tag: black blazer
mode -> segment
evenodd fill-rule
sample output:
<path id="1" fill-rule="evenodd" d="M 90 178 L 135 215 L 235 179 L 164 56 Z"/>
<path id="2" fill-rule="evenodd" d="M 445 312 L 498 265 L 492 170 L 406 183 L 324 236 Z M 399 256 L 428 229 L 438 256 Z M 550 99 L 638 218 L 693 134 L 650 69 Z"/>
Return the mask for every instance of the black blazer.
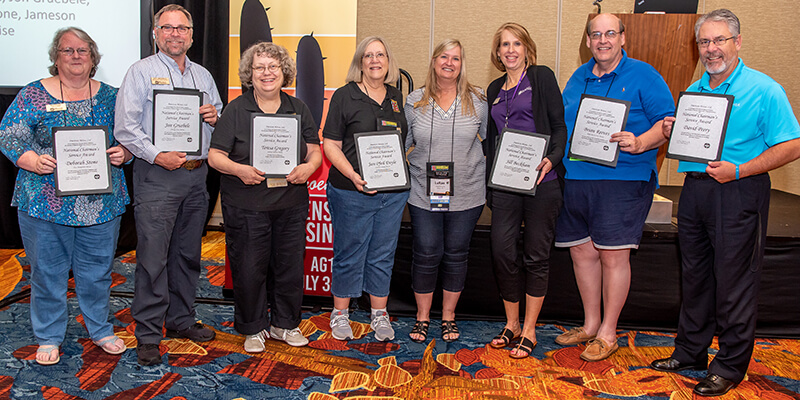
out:
<path id="1" fill-rule="evenodd" d="M 565 171 L 562 161 L 565 151 L 567 139 L 567 129 L 564 120 L 564 107 L 560 89 L 554 74 L 550 68 L 540 65 L 529 66 L 526 75 L 532 87 L 532 112 L 536 126 L 537 133 L 549 135 L 550 139 L 548 151 L 546 156 L 550 161 L 560 180 L 564 178 Z M 494 160 L 499 133 L 498 129 L 491 115 L 492 106 L 500 91 L 507 77 L 507 73 L 493 81 L 487 88 L 488 111 L 489 115 L 487 137 L 484 148 L 487 161 L 486 179 L 488 180 Z M 487 188 L 487 200 L 490 200 L 491 188 Z"/>

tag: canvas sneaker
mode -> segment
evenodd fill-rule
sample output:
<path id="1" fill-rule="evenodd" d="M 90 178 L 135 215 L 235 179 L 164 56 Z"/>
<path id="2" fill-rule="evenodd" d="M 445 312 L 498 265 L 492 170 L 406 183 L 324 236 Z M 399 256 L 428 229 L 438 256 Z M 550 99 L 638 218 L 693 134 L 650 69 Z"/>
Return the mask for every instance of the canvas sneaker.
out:
<path id="1" fill-rule="evenodd" d="M 335 315 L 331 314 L 330 325 L 332 331 L 332 335 L 335 339 L 340 340 L 349 340 L 354 338 L 352 330 L 350 326 L 349 314 L 339 313 Z"/>
<path id="2" fill-rule="evenodd" d="M 299 347 L 307 345 L 309 342 L 308 340 L 297 327 L 290 329 L 285 329 L 273 326 L 270 326 L 270 336 L 274 339 L 280 340 L 294 347 Z"/>
<path id="3" fill-rule="evenodd" d="M 265 329 L 253 335 L 247 335 L 244 344 L 244 348 L 246 352 L 255 353 L 259 353 L 265 351 L 265 342 L 269 335 Z"/>
<path id="4" fill-rule="evenodd" d="M 372 316 L 372 320 L 370 324 L 371 328 L 375 331 L 375 336 L 376 340 L 381 341 L 389 341 L 394 340 L 395 334 L 390 322 L 388 313 L 384 312 L 378 312 L 377 314 Z"/>

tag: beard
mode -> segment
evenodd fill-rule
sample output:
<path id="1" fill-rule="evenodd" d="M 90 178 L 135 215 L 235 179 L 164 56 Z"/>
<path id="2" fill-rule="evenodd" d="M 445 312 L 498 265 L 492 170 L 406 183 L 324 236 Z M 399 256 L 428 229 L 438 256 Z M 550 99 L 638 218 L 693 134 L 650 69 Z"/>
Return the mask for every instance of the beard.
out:
<path id="1" fill-rule="evenodd" d="M 708 73 L 712 75 L 721 73 L 727 70 L 729 65 L 729 61 L 723 60 L 725 59 L 721 57 L 713 62 L 715 62 L 714 66 L 709 65 L 709 63 L 706 58 L 701 58 L 701 60 Z M 712 54 L 712 56 L 716 56 L 720 54 Z"/>

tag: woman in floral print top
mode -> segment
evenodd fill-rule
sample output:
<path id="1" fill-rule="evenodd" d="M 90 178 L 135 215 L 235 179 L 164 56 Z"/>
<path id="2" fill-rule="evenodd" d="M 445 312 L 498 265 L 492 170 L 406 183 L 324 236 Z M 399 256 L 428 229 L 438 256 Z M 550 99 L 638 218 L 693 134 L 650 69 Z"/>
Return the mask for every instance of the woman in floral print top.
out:
<path id="1" fill-rule="evenodd" d="M 56 364 L 60 357 L 60 345 L 64 339 L 67 321 L 67 285 L 71 268 L 75 279 L 75 292 L 91 339 L 106 352 L 116 354 L 125 352 L 125 343 L 114 335 L 113 327 L 108 320 L 111 273 L 121 216 L 129 199 L 122 170 L 118 166 L 131 159 L 131 154 L 115 142 L 113 135 L 114 111 L 117 89 L 93 79 L 100 56 L 95 42 L 83 31 L 77 28 L 65 28 L 57 32 L 50 47 L 51 76 L 31 83 L 21 89 L 0 123 L 0 151 L 19 167 L 12 202 L 18 209 L 19 223 L 27 258 L 31 266 L 31 325 L 39 346 L 35 360 L 42 365 Z M 52 127 L 106 126 L 111 147 L 107 151 L 111 165 L 112 193 L 102 194 L 57 196 L 55 188 Z"/>

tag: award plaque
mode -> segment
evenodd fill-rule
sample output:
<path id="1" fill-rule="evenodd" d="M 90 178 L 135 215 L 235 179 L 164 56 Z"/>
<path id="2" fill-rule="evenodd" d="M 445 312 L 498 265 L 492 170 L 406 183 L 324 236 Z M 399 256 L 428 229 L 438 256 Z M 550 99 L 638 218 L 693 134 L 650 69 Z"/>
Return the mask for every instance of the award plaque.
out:
<path id="1" fill-rule="evenodd" d="M 540 134 L 505 128 L 499 137 L 496 154 L 487 186 L 497 189 L 531 195 L 535 194 L 540 171 L 535 170 L 546 154 L 549 144 L 549 136 Z"/>
<path id="2" fill-rule="evenodd" d="M 703 163 L 720 160 L 728 122 L 735 96 L 729 95 L 708 93 L 680 92 L 676 109 L 675 121 L 673 125 L 666 157 L 686 161 Z"/>
<path id="3" fill-rule="evenodd" d="M 573 132 L 570 140 L 568 157 L 611 167 L 616 167 L 619 155 L 618 143 L 609 141 L 612 134 L 624 130 L 632 102 L 604 97 L 582 94 Z"/>
<path id="4" fill-rule="evenodd" d="M 191 89 L 176 89 L 172 90 L 153 90 L 153 117 L 152 144 L 162 152 L 172 151 L 183 152 L 189 155 L 202 155 L 202 117 L 199 111 L 203 98 L 202 91 Z"/>
<path id="5" fill-rule="evenodd" d="M 106 151 L 109 146 L 107 126 L 84 126 L 82 127 L 52 127 L 53 143 L 53 156 L 57 161 L 54 173 L 56 196 L 112 193 L 110 159 Z"/>
<path id="6" fill-rule="evenodd" d="M 354 134 L 355 146 L 362 179 L 368 183 L 364 187 L 364 191 L 382 191 L 410 189 L 410 182 L 401 132 L 396 130 L 388 131 L 367 132 Z"/>
<path id="7" fill-rule="evenodd" d="M 297 115 L 269 114 L 255 113 L 251 115 L 250 156 L 250 162 L 252 166 L 265 173 L 267 178 L 284 178 L 300 163 L 301 151 L 301 117 Z"/>

